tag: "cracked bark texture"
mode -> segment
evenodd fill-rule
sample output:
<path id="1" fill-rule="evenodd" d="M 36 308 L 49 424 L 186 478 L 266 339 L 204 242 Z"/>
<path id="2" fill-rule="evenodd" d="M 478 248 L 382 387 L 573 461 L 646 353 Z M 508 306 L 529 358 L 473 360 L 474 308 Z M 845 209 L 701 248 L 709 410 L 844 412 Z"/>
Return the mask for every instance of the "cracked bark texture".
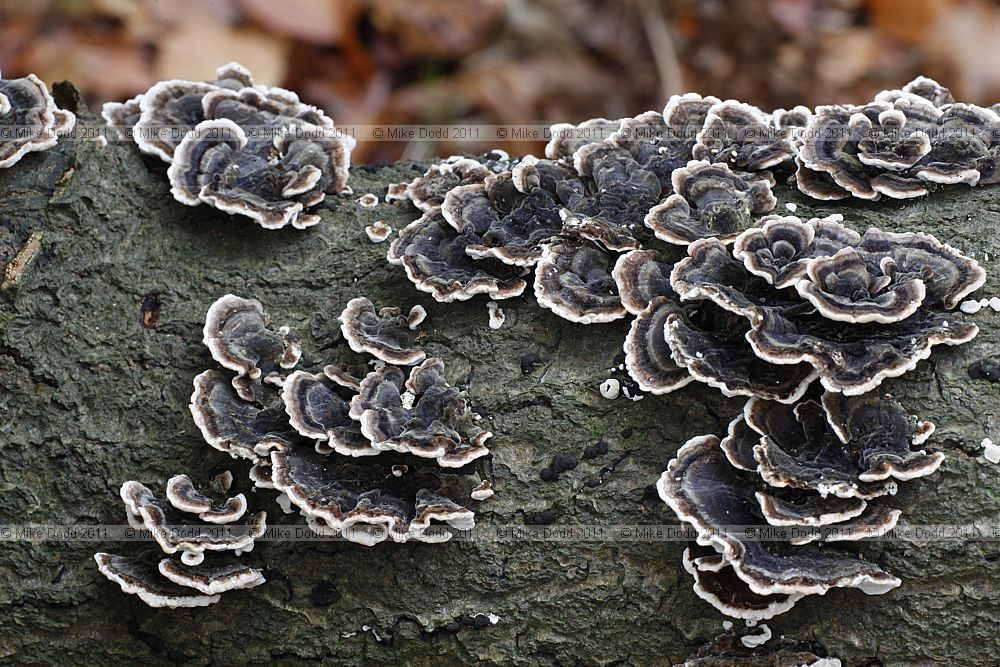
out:
<path id="1" fill-rule="evenodd" d="M 417 175 L 424 164 L 358 165 L 351 170 L 355 197 L 334 198 L 319 227 L 272 232 L 206 207 L 188 208 L 171 199 L 163 165 L 124 143 L 64 142 L 0 172 L 0 261 L 8 263 L 36 231 L 42 234 L 40 249 L 17 280 L 0 291 L 0 524 L 112 524 L 125 519 L 117 488 L 127 479 L 158 486 L 181 471 L 205 477 L 230 468 L 246 491 L 246 465 L 207 447 L 187 410 L 193 376 L 214 364 L 199 339 L 208 304 L 226 292 L 261 299 L 276 324 L 287 324 L 304 337 L 303 368 L 315 370 L 344 351 L 336 318 L 348 299 L 364 294 L 380 305 L 425 305 L 429 313 L 423 349 L 446 360 L 449 381 L 467 385 L 471 402 L 491 427 L 497 495 L 474 506 L 479 525 L 523 523 L 528 514 L 551 509 L 556 524 L 677 524 L 669 508 L 646 491 L 681 444 L 694 435 L 723 432 L 743 403 L 697 383 L 671 395 L 608 402 L 597 392 L 621 348 L 629 321 L 583 327 L 559 319 L 527 297 L 501 302 L 508 320 L 499 331 L 489 330 L 486 300 L 440 305 L 416 290 L 384 258 L 388 245 L 369 242 L 363 228 L 380 218 L 397 230 L 418 215 L 408 202 L 361 209 L 355 198 Z M 321 659 L 330 664 L 666 664 L 687 658 L 722 630 L 723 617 L 695 596 L 680 562 L 681 542 L 453 542 L 445 545 L 383 544 L 370 548 L 343 542 L 260 543 L 244 562 L 267 569 L 267 585 L 225 595 L 217 606 L 192 610 L 150 609 L 99 574 L 91 557 L 97 549 L 133 554 L 153 545 L 10 541 L 0 547 L 0 661 L 38 664 L 297 662 Z M 865 544 L 860 549 L 903 580 L 901 588 L 874 598 L 849 589 L 803 599 L 793 611 L 768 622 L 775 635 L 817 640 L 847 665 L 993 664 L 1000 649 L 1000 542 L 957 541 Z M 937 475 L 907 483 L 890 503 L 912 524 L 979 524 L 989 536 L 1000 517 L 1000 467 L 982 460 L 980 441 L 1000 434 L 1000 385 L 969 379 L 970 363 L 1000 356 L 1000 315 L 986 308 L 972 318 L 982 327 L 978 339 L 962 348 L 939 349 L 913 372 L 882 385 L 910 409 L 939 426 L 928 447 L 948 455 Z M 984 255 L 1000 251 L 1000 189 L 955 187 L 909 202 L 821 204 L 785 186 L 777 188 L 780 209 L 794 201 L 802 218 L 841 212 L 852 227 L 928 231 L 981 260 L 991 275 L 980 295 L 1000 295 L 1000 273 Z M 610 449 L 550 483 L 538 474 L 558 451 L 578 454 L 601 439 Z M 303 523 L 297 515 L 283 515 L 268 491 L 250 497 L 277 524 Z M 440 631 L 461 615 L 483 612 L 501 617 L 494 625 Z M 62 105 L 76 104 L 72 88 L 55 87 Z M 520 359 L 531 353 L 542 361 L 523 374 Z M 100 122 L 87 114 L 83 127 Z"/>

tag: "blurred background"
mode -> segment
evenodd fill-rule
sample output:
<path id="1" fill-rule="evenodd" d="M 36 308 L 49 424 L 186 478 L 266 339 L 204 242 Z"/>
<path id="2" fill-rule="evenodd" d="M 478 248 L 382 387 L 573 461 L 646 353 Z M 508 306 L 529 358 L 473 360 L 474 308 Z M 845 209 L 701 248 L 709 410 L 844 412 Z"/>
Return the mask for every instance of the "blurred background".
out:
<path id="1" fill-rule="evenodd" d="M 662 107 L 668 95 L 689 90 L 753 103 L 765 109 L 837 102 L 863 103 L 880 89 L 897 87 L 920 73 L 938 79 L 963 100 L 988 105 L 1000 101 L 1000 3 L 987 0 L 167 0 L 0 0 L 0 69 L 7 79 L 33 72 L 47 82 L 72 79 L 96 110 L 106 100 L 125 100 L 165 78 L 210 79 L 216 66 L 236 59 L 251 68 L 259 83 L 285 86 L 326 111 L 339 124 L 404 124 L 573 122 L 596 116 L 616 118 Z M 493 145 L 368 142 L 359 145 L 352 162 L 485 151 Z M 499 146 L 515 154 L 540 151 L 542 143 L 514 142 Z"/>

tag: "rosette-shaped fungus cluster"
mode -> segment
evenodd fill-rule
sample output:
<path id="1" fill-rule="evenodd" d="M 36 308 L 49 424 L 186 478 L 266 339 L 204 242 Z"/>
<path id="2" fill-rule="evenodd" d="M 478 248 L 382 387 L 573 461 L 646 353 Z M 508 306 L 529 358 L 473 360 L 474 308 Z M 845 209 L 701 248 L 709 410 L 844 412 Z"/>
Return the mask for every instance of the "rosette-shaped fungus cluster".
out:
<path id="1" fill-rule="evenodd" d="M 751 620 L 766 619 L 787 611 L 805 595 L 824 594 L 832 588 L 857 588 L 868 594 L 881 594 L 900 585 L 900 580 L 848 549 L 840 550 L 831 544 L 878 537 L 895 527 L 901 512 L 878 503 L 874 499 L 896 493 L 898 482 L 927 475 L 939 468 L 944 455 L 913 449 L 927 440 L 935 427 L 910 415 L 894 400 L 873 393 L 857 396 L 828 392 L 789 405 L 752 397 L 745 405 L 743 413 L 731 422 L 725 439 L 712 435 L 691 438 L 669 464 L 656 486 L 663 500 L 698 532 L 697 542 L 684 551 L 683 566 L 695 578 L 694 591 L 727 616 Z"/>
<path id="2" fill-rule="evenodd" d="M 204 489 L 197 487 L 187 475 L 178 475 L 167 481 L 166 500 L 159 498 L 146 486 L 136 481 L 129 481 L 122 485 L 120 495 L 126 507 L 128 523 L 134 528 L 149 531 L 166 557 L 157 562 L 147 557 L 132 558 L 103 552 L 94 555 L 99 571 L 129 594 L 135 594 L 150 607 L 202 607 L 219 602 L 221 592 L 254 587 L 266 582 L 263 573 L 240 562 L 239 556 L 253 549 L 255 540 L 266 528 L 266 512 L 248 514 L 245 494 L 228 495 L 234 477 L 228 471 L 213 479 Z"/>
<path id="3" fill-rule="evenodd" d="M 446 473 L 468 473 L 468 465 L 490 453 L 485 444 L 491 434 L 478 426 L 478 417 L 470 411 L 461 393 L 446 382 L 442 360 L 428 357 L 416 347 L 415 330 L 427 314 L 417 305 L 405 316 L 397 308 L 377 308 L 366 298 L 352 299 L 340 316 L 342 334 L 353 350 L 375 357 L 377 368 L 359 379 L 341 365 L 331 364 L 316 372 L 293 370 L 299 360 L 299 341 L 284 328 L 273 331 L 260 303 L 227 294 L 210 307 L 204 339 L 217 362 L 238 374 L 233 378 L 218 370 L 208 370 L 195 378 L 190 410 L 207 443 L 233 457 L 252 461 L 250 476 L 256 488 L 274 489 L 280 494 L 278 503 L 289 511 L 299 511 L 315 531 L 370 545 L 386 540 L 440 542 L 452 537 L 448 527 L 464 530 L 474 526 L 474 512 L 453 500 L 466 476 Z"/>
<path id="4" fill-rule="evenodd" d="M 899 404 L 874 390 L 886 379 L 910 371 L 939 344 L 956 345 L 972 340 L 979 329 L 950 310 L 986 280 L 979 264 L 926 233 L 854 232 L 836 220 L 769 216 L 735 238 L 731 248 L 718 239 L 703 239 L 690 244 L 687 257 L 671 265 L 650 250 L 623 255 L 614 272 L 624 304 L 637 316 L 625 344 L 627 369 L 642 389 L 656 393 L 673 391 L 694 379 L 718 388 L 728 396 L 750 396 L 742 414 L 732 421 L 724 439 L 711 435 L 694 438 L 681 448 L 657 485 L 664 501 L 699 532 L 698 544 L 685 551 L 684 566 L 695 578 L 695 592 L 724 613 L 743 619 L 764 619 L 788 610 L 800 597 L 846 586 L 877 594 L 898 586 L 899 580 L 852 553 L 817 544 L 874 537 L 894 528 L 900 512 L 869 501 L 896 492 L 897 482 L 927 475 L 939 468 L 944 455 L 912 449 L 928 440 L 934 425 L 909 416 Z M 762 526 L 782 529 L 776 533 L 758 530 Z"/>
<path id="5" fill-rule="evenodd" d="M 228 213 L 248 216 L 263 227 L 274 230 L 289 225 L 301 229 L 318 223 L 321 217 L 314 211 L 327 195 L 346 191 L 353 139 L 337 132 L 331 119 L 315 107 L 300 102 L 296 94 L 285 89 L 255 84 L 250 71 L 235 62 L 219 68 L 213 81 L 201 82 L 178 80 L 160 81 L 143 94 L 125 102 L 105 104 L 102 114 L 110 127 L 123 139 L 133 139 L 142 152 L 156 156 L 170 165 L 168 172 L 174 198 L 187 205 L 207 204 Z"/>
<path id="6" fill-rule="evenodd" d="M 45 83 L 32 73 L 25 77 L 17 79 L 5 79 L 0 77 L 0 142 L 0 168 L 6 168 L 15 164 L 26 154 L 45 150 L 56 146 L 59 137 L 72 131 L 76 121 L 75 115 L 69 111 L 58 109 Z"/>
<path id="7" fill-rule="evenodd" d="M 807 126 L 793 141 L 797 149 L 797 182 L 800 190 L 817 199 L 833 200 L 851 197 L 873 200 L 883 196 L 900 199 L 924 196 L 937 184 L 991 185 L 1000 182 L 1000 115 L 993 109 L 955 101 L 950 91 L 931 79 L 919 77 L 898 90 L 883 91 L 866 105 L 831 105 L 818 107 Z"/>
<path id="8" fill-rule="evenodd" d="M 720 389 L 726 396 L 752 396 L 792 404 L 817 377 L 827 391 L 856 395 L 875 389 L 885 378 L 899 376 L 929 356 L 933 345 L 957 345 L 971 340 L 979 329 L 950 310 L 985 281 L 985 273 L 978 263 L 926 233 L 887 233 L 873 228 L 860 235 L 833 218 L 804 221 L 794 217 L 769 216 L 735 238 L 731 248 L 716 238 L 698 240 L 688 247 L 688 256 L 675 263 L 649 249 L 622 255 L 613 271 L 624 306 L 637 317 L 624 344 L 627 370 L 645 392 L 667 393 L 695 379 Z"/>
<path id="9" fill-rule="evenodd" d="M 444 302 L 468 299 L 483 292 L 495 300 L 520 296 L 531 282 L 538 303 L 567 320 L 587 324 L 609 322 L 627 314 L 611 274 L 619 254 L 636 250 L 656 238 L 681 246 L 702 238 L 733 238 L 753 224 L 754 217 L 771 211 L 777 203 L 770 190 L 775 181 L 768 169 L 791 160 L 792 150 L 788 132 L 776 126 L 773 118 L 747 105 L 689 94 L 672 98 L 664 110 L 617 121 L 597 119 L 576 126 L 554 125 L 544 160 L 529 156 L 513 164 L 481 164 L 468 158 L 436 165 L 410 185 L 407 193 L 424 215 L 401 231 L 388 252 L 389 263 L 402 265 L 415 286 Z M 752 120 L 757 134 L 751 139 L 734 129 L 741 118 Z"/>

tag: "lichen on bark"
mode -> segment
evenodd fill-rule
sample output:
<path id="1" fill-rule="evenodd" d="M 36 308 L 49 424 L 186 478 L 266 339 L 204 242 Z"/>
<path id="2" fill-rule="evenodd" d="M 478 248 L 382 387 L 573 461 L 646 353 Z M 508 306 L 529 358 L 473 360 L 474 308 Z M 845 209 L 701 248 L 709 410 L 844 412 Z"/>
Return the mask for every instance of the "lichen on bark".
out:
<path id="1" fill-rule="evenodd" d="M 125 518 L 116 489 L 129 478 L 157 485 L 181 471 L 211 475 L 231 467 L 247 491 L 246 466 L 205 445 L 187 412 L 193 376 L 213 364 L 200 339 L 204 315 L 212 301 L 228 292 L 261 299 L 277 324 L 288 324 L 304 338 L 302 368 L 313 370 L 348 352 L 336 318 L 348 300 L 361 295 L 385 305 L 425 304 L 429 313 L 422 349 L 445 360 L 449 382 L 468 390 L 469 400 L 490 426 L 497 494 L 475 507 L 479 526 L 520 524 L 533 514 L 551 509 L 558 525 L 677 525 L 671 510 L 647 490 L 685 439 L 705 433 L 721 433 L 743 402 L 696 383 L 669 395 L 608 401 L 597 390 L 616 362 L 629 321 L 585 327 L 559 319 L 528 296 L 503 302 L 507 320 L 499 330 L 490 330 L 485 299 L 440 305 L 408 285 L 401 269 L 385 263 L 386 244 L 371 243 L 364 228 L 381 219 L 397 230 L 419 214 L 406 202 L 362 209 L 355 197 L 419 175 L 426 162 L 353 167 L 354 197 L 332 198 L 321 224 L 313 229 L 269 231 L 206 207 L 187 207 L 172 201 L 163 166 L 124 142 L 65 141 L 0 173 L 0 262 L 8 263 L 36 231 L 42 233 L 39 251 L 16 280 L 0 290 L 0 524 L 113 524 Z M 660 664 L 681 661 L 722 630 L 722 617 L 695 596 L 679 560 L 684 542 L 635 540 L 529 541 L 482 540 L 433 545 L 388 543 L 369 548 L 345 542 L 263 542 L 244 561 L 266 570 L 268 584 L 229 594 L 216 606 L 192 610 L 150 609 L 100 576 L 91 555 L 102 548 L 135 554 L 143 546 L 82 541 L 7 541 L 0 550 L 0 661 L 33 664 L 231 663 L 322 659 L 332 664 L 460 664 Z M 977 340 L 960 348 L 939 349 L 913 372 L 882 385 L 912 411 L 939 426 L 927 447 L 948 455 L 938 474 L 905 484 L 892 503 L 910 524 L 978 524 L 987 540 L 863 543 L 860 549 L 904 580 L 901 588 L 876 598 L 843 589 L 802 600 L 792 612 L 767 622 L 775 635 L 817 640 L 847 665 L 992 664 L 1000 647 L 994 627 L 1000 607 L 1000 552 L 992 532 L 1000 517 L 1000 468 L 983 461 L 979 442 L 1000 432 L 1000 385 L 969 379 L 968 365 L 1000 354 L 1000 314 L 986 308 L 972 318 L 982 327 Z M 775 189 L 780 209 L 792 201 L 803 218 L 841 212 L 850 227 L 927 231 L 978 259 L 991 275 L 981 294 L 1000 295 L 993 253 L 1000 252 L 1000 189 L 955 186 L 911 202 L 819 204 L 783 185 Z M 601 439 L 609 451 L 546 483 L 538 475 L 557 452 L 581 452 Z M 276 524 L 301 524 L 300 517 L 283 515 L 267 491 L 250 497 Z M 499 622 L 476 628 L 454 620 L 487 611 Z M 75 104 L 72 89 L 55 87 L 61 104 Z M 521 372 L 524 355 L 536 355 L 540 362 Z M 83 128 L 100 122 L 79 108 Z"/>

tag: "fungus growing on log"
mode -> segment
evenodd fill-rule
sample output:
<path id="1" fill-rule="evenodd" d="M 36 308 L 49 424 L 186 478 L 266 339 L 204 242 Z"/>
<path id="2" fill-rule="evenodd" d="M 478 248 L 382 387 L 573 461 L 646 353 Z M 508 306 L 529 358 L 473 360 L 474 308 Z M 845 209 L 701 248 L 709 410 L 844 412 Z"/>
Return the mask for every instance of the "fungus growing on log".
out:
<path id="1" fill-rule="evenodd" d="M 0 163 L 0 168 L 6 168 L 15 164 L 25 155 L 31 152 L 44 151 L 57 145 L 59 136 L 69 133 L 75 127 L 76 117 L 72 112 L 56 108 L 55 102 L 44 82 L 32 73 L 16 80 L 0 78 Z"/>
<path id="2" fill-rule="evenodd" d="M 902 512 L 871 502 L 877 497 L 896 494 L 897 482 L 933 473 L 943 460 L 943 454 L 910 449 L 926 441 L 934 427 L 911 416 L 893 399 L 872 394 L 853 396 L 826 392 L 819 401 L 809 397 L 792 406 L 753 397 L 746 403 L 743 413 L 730 422 L 726 439 L 706 435 L 689 440 L 670 463 L 657 484 L 661 497 L 682 520 L 691 523 L 698 532 L 698 548 L 685 551 L 684 566 L 695 578 L 695 591 L 723 613 L 738 618 L 764 619 L 787 610 L 798 598 L 808 594 L 823 594 L 832 587 L 854 587 L 870 594 L 883 593 L 900 584 L 899 580 L 850 552 L 815 546 L 878 537 L 894 528 Z M 765 526 L 781 528 L 782 532 L 757 533 Z"/>
<path id="3" fill-rule="evenodd" d="M 395 307 L 387 307 L 377 310 L 370 300 L 364 297 L 358 297 L 350 301 L 339 317 L 342 334 L 353 351 L 368 354 L 387 363 L 406 366 L 419 364 L 427 355 L 422 351 L 413 347 L 416 341 L 415 326 L 410 323 L 422 321 L 426 311 L 419 305 L 413 307 L 408 315 L 402 315 L 400 309 Z"/>
<path id="4" fill-rule="evenodd" d="M 224 367 L 257 382 L 280 382 L 282 371 L 295 367 L 301 355 L 300 339 L 292 335 L 288 327 L 280 327 L 276 333 L 268 328 L 270 320 L 259 301 L 227 294 L 213 303 L 207 314 L 203 340 L 215 360 Z"/>
<path id="5" fill-rule="evenodd" d="M 453 534 L 435 521 L 460 530 L 467 530 L 474 526 L 473 512 L 421 485 L 421 478 L 395 477 L 386 466 L 366 466 L 342 463 L 334 457 L 321 455 L 308 446 L 299 445 L 287 451 L 276 451 L 271 454 L 273 484 L 306 518 L 311 527 L 322 534 L 333 529 L 350 541 L 370 546 L 388 539 L 398 542 L 419 541 L 435 543 L 447 541 Z"/>
<path id="6" fill-rule="evenodd" d="M 775 167 L 793 158 L 794 153 L 790 144 L 772 124 L 772 119 L 755 107 L 732 100 L 727 100 L 712 106 L 709 110 L 703 127 L 692 149 L 693 159 L 726 163 L 732 167 L 747 171 L 760 171 Z"/>
<path id="7" fill-rule="evenodd" d="M 375 449 L 382 451 L 392 450 L 435 460 L 441 466 L 455 469 L 490 453 L 484 444 L 493 434 L 478 427 L 476 420 L 459 391 L 448 384 L 444 377 L 444 364 L 440 359 L 430 358 L 411 370 L 408 377 L 397 367 L 388 366 L 372 372 L 362 381 L 359 394 L 351 399 L 350 416 L 361 422 L 361 431 Z"/>
<path id="8" fill-rule="evenodd" d="M 206 442 L 214 448 L 227 453 L 234 458 L 254 459 L 265 454 L 272 449 L 283 449 L 290 445 L 294 438 L 294 432 L 289 426 L 282 408 L 278 403 L 276 392 L 259 387 L 256 395 L 243 396 L 234 387 L 234 383 L 221 372 L 209 369 L 194 378 L 194 390 L 189 407 L 194 421 Z"/>
<path id="9" fill-rule="evenodd" d="M 129 524 L 150 531 L 162 551 L 167 554 L 180 554 L 179 558 L 165 558 L 154 564 L 146 558 L 130 558 L 101 552 L 94 555 L 100 572 L 120 586 L 124 593 L 135 594 L 150 607 L 187 607 L 206 606 L 218 602 L 220 593 L 241 588 L 251 588 L 266 582 L 262 572 L 240 563 L 236 557 L 253 549 L 254 541 L 266 528 L 266 512 L 260 512 L 237 524 L 246 510 L 246 499 L 242 494 L 228 499 L 223 498 L 233 478 L 228 471 L 212 480 L 206 493 L 198 490 L 187 475 L 176 475 L 167 482 L 167 502 L 159 500 L 146 486 L 131 480 L 122 485 L 120 495 L 126 506 Z"/>
<path id="10" fill-rule="evenodd" d="M 834 199 L 850 196 L 873 200 L 885 196 L 902 199 L 927 195 L 935 184 L 987 185 L 1000 182 L 997 130 L 1000 126 L 1000 116 L 992 109 L 955 102 L 949 91 L 932 80 L 920 77 L 901 89 L 879 93 L 872 102 L 862 106 L 836 105 L 818 107 L 809 124 L 797 141 L 799 145 L 797 180 L 800 190 L 818 199 Z"/>
<path id="11" fill-rule="evenodd" d="M 543 244 L 562 232 L 563 224 L 555 192 L 557 183 L 575 176 L 570 169 L 547 162 L 524 160 L 513 171 L 487 177 L 484 183 L 456 187 L 447 193 L 441 211 L 446 220 L 460 233 L 469 233 L 479 240 L 466 247 L 466 253 L 475 259 L 494 258 L 506 264 L 518 266 L 533 266 L 541 257 Z M 529 167 L 533 172 L 531 176 L 524 173 Z M 546 170 L 556 171 L 547 175 Z"/>
<path id="12" fill-rule="evenodd" d="M 166 487 L 167 501 L 177 510 L 197 515 L 204 522 L 221 524 L 230 523 L 242 517 L 247 509 L 246 497 L 241 493 L 231 497 L 226 496 L 233 479 L 231 472 L 227 471 L 213 478 L 206 489 L 198 489 L 187 475 L 182 474 L 169 478 Z"/>
<path id="13" fill-rule="evenodd" d="M 453 161 L 447 161 L 433 165 L 420 177 L 413 180 L 406 188 L 406 194 L 416 207 L 425 213 L 440 209 L 448 192 L 458 186 L 485 182 L 486 178 L 493 172 L 486 166 L 475 160 L 467 158 L 463 158 Z"/>
<path id="14" fill-rule="evenodd" d="M 769 594 L 763 595 L 756 593 L 741 579 L 735 573 L 723 556 L 710 547 L 698 546 L 687 547 L 682 556 L 682 566 L 694 579 L 694 591 L 699 597 L 708 602 L 726 616 L 747 620 L 766 620 L 789 610 L 805 595 L 800 593 L 786 594 Z"/>
<path id="15" fill-rule="evenodd" d="M 940 344 L 956 345 L 970 341 L 979 330 L 975 324 L 962 322 L 959 315 L 930 309 L 939 304 L 949 308 L 981 285 L 986 276 L 979 264 L 926 234 L 890 234 L 871 228 L 861 237 L 834 220 L 802 222 L 793 217 L 767 220 L 762 227 L 749 229 L 734 242 L 733 255 L 716 239 L 702 239 L 689 246 L 687 258 L 675 264 L 670 278 L 673 287 L 683 301 L 711 301 L 715 306 L 746 319 L 745 339 L 758 359 L 782 367 L 806 364 L 814 368 L 826 389 L 854 395 L 870 391 L 888 377 L 902 375 L 928 356 L 933 346 Z M 851 299 L 866 299 L 888 286 L 884 274 L 870 275 L 875 272 L 890 271 L 915 290 L 888 304 L 881 313 L 872 313 L 874 306 L 851 305 L 839 296 L 841 305 L 835 308 L 829 298 L 822 298 L 823 290 L 841 290 Z M 690 347 L 695 335 L 679 314 L 673 317 L 666 333 L 676 355 L 684 356 L 687 364 L 704 349 Z M 832 279 L 823 269 L 835 253 L 862 253 L 873 269 Z M 796 285 L 798 293 L 812 297 L 801 302 L 786 289 L 775 289 L 771 282 L 784 286 Z M 931 295 L 913 306 L 921 288 Z M 781 399 L 790 403 L 802 394 L 790 394 Z M 701 347 L 721 348 L 705 340 Z M 729 340 L 739 346 L 739 339 L 730 336 Z M 701 374 L 718 379 L 712 371 Z M 919 278 L 923 287 L 912 287 Z M 731 390 L 733 382 L 721 382 Z"/>
<path id="16" fill-rule="evenodd" d="M 626 312 L 617 293 L 616 285 L 611 276 L 610 258 L 607 253 L 588 243 L 567 241 L 545 247 L 541 261 L 535 267 L 534 292 L 539 305 L 570 321 L 585 324 L 608 322 L 624 317 Z"/>
<path id="17" fill-rule="evenodd" d="M 787 594 L 792 595 L 823 594 L 836 587 L 858 588 L 869 594 L 886 593 L 902 582 L 871 562 L 845 551 L 839 551 L 810 544 L 799 546 L 772 540 L 758 540 L 741 530 L 732 530 L 732 526 L 756 526 L 764 523 L 750 484 L 727 461 L 716 436 L 703 436 L 692 439 L 682 446 L 658 482 L 659 495 L 675 512 L 680 519 L 691 523 L 699 533 L 699 544 L 714 547 L 751 591 L 759 595 Z"/>
<path id="18" fill-rule="evenodd" d="M 687 166 L 672 171 L 673 194 L 663 202 L 650 209 L 644 220 L 645 225 L 651 229 L 660 240 L 685 246 L 698 239 L 715 238 L 725 242 L 731 241 L 753 224 L 753 216 L 771 211 L 777 203 L 766 180 L 749 183 L 734 173 L 723 163 L 715 164 L 705 161 L 690 161 Z"/>
<path id="19" fill-rule="evenodd" d="M 171 608 L 202 607 L 217 603 L 220 599 L 219 594 L 205 594 L 191 587 L 175 583 L 162 575 L 157 566 L 140 559 L 135 559 L 99 551 L 94 557 L 100 572 L 111 581 L 119 585 L 123 592 L 136 595 L 147 605 L 155 608 L 164 607 Z"/>
<path id="20" fill-rule="evenodd" d="M 302 229 L 318 223 L 320 216 L 308 210 L 322 202 L 327 194 L 345 192 L 354 140 L 335 131 L 332 120 L 315 107 L 301 103 L 295 93 L 279 88 L 256 85 L 249 71 L 235 62 L 217 69 L 216 80 L 205 82 L 170 80 L 157 83 L 145 93 L 124 103 L 107 103 L 101 113 L 111 128 L 122 138 L 133 138 L 141 151 L 153 155 L 170 164 L 168 174 L 175 199 L 187 205 L 207 204 L 231 214 L 246 215 L 268 230 L 290 226 Z"/>
<path id="21" fill-rule="evenodd" d="M 300 370 L 288 377 L 282 388 L 282 400 L 290 424 L 301 436 L 319 441 L 315 447 L 320 454 L 334 453 L 352 457 L 376 455 L 381 451 L 374 448 L 369 440 L 362 434 L 360 424 L 349 416 L 351 391 L 346 400 L 335 387 L 330 387 L 321 377 Z"/>
<path id="22" fill-rule="evenodd" d="M 168 554 L 180 553 L 184 565 L 195 565 L 202 562 L 206 551 L 233 551 L 236 555 L 253 550 L 254 541 L 266 528 L 266 512 L 259 512 L 248 517 L 241 523 L 226 522 L 228 531 L 215 530 L 216 524 L 206 522 L 200 523 L 197 518 L 177 509 L 172 505 L 159 499 L 144 485 L 135 481 L 128 481 L 122 485 L 120 495 L 126 506 L 130 520 L 134 519 L 151 532 L 161 549 Z"/>
<path id="23" fill-rule="evenodd" d="M 517 270 L 496 260 L 475 260 L 466 252 L 470 245 L 480 242 L 474 236 L 458 232 L 445 219 L 439 210 L 433 210 L 406 226 L 392 243 L 387 256 L 389 263 L 403 266 L 408 277 L 418 290 L 429 293 L 439 302 L 464 301 L 478 294 L 487 294 L 494 300 L 514 297 L 521 295 L 528 284 L 518 274 Z"/>

